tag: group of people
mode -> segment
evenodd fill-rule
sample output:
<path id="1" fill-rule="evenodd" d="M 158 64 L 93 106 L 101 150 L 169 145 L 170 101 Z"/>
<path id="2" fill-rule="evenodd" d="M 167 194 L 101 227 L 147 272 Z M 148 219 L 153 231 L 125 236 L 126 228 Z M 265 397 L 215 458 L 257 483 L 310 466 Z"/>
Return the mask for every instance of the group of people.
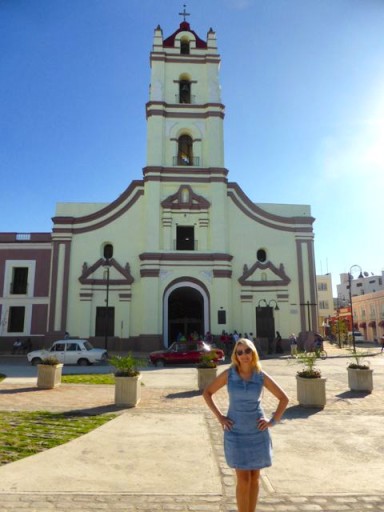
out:
<path id="1" fill-rule="evenodd" d="M 277 382 L 262 369 L 258 352 L 254 342 L 241 336 L 236 341 L 232 350 L 230 367 L 219 374 L 216 378 L 203 392 L 203 396 L 208 406 L 216 417 L 223 430 L 225 455 L 228 466 L 235 469 L 237 481 L 236 488 L 236 496 L 238 512 L 254 512 L 258 501 L 260 470 L 272 465 L 272 444 L 269 430 L 279 422 L 288 404 L 288 399 L 287 395 Z M 265 387 L 277 400 L 277 408 L 270 418 L 266 417 L 261 404 L 262 391 Z M 214 398 L 215 393 L 225 386 L 229 397 L 229 407 L 227 412 L 223 412 L 219 407 Z"/>
<path id="2" fill-rule="evenodd" d="M 21 341 L 18 337 L 14 342 L 12 346 L 12 354 L 22 353 L 24 354 L 30 352 L 32 348 L 32 343 L 30 337 L 26 340 Z"/>

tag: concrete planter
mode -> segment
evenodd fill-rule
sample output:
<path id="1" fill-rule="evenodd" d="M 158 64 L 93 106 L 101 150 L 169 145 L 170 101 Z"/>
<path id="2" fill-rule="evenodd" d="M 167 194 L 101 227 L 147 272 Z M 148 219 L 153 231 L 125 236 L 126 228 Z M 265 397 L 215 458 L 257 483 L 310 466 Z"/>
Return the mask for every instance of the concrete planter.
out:
<path id="1" fill-rule="evenodd" d="M 213 368 L 197 368 L 198 376 L 198 388 L 199 390 L 203 390 L 216 378 L 217 372 L 217 367 Z"/>
<path id="2" fill-rule="evenodd" d="M 62 371 L 63 365 L 62 363 L 55 365 L 50 365 L 38 364 L 37 367 L 38 374 L 37 375 L 37 387 L 44 389 L 53 389 L 61 384 Z"/>
<path id="3" fill-rule="evenodd" d="M 115 376 L 115 404 L 123 406 L 134 407 L 140 402 L 141 398 L 141 375 L 138 375 L 134 377 L 119 376 Z"/>
<path id="4" fill-rule="evenodd" d="M 347 368 L 348 372 L 348 385 L 350 390 L 355 391 L 366 391 L 371 393 L 373 389 L 373 369 L 363 369 Z"/>
<path id="5" fill-rule="evenodd" d="M 326 404 L 326 378 L 304 378 L 296 375 L 297 385 L 297 399 L 300 405 L 304 407 L 312 407 L 323 408 Z"/>

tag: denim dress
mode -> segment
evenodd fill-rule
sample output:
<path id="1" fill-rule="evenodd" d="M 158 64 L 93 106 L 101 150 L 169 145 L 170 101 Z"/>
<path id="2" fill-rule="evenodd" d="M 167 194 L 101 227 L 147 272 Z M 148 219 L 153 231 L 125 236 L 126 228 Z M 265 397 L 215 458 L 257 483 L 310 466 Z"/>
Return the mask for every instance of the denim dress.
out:
<path id="1" fill-rule="evenodd" d="M 243 380 L 238 373 L 235 367 L 230 367 L 228 375 L 228 383 L 229 407 L 227 415 L 234 423 L 231 429 L 224 431 L 224 451 L 228 467 L 245 470 L 260 469 L 271 466 L 272 462 L 272 447 L 270 435 L 268 429 L 262 431 L 258 429 L 257 424 L 258 420 L 264 416 L 260 401 L 260 397 L 264 381 L 264 374 L 261 372 L 254 372 L 249 380 Z"/>

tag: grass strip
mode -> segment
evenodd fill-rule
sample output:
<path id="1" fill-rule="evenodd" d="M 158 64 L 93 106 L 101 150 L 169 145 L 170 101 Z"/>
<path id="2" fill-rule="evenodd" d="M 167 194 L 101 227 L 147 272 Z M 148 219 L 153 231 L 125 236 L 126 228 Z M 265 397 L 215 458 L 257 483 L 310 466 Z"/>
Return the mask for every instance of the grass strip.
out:
<path id="1" fill-rule="evenodd" d="M 0 412 L 0 422 L 1 426 L 0 435 L 0 466 L 26 457 L 63 444 L 89 432 L 116 417 L 116 414 L 108 414 L 92 416 L 82 416 L 78 414 L 64 413 L 52 413 L 44 412 Z"/>
<path id="2" fill-rule="evenodd" d="M 62 383 L 73 384 L 91 384 L 108 385 L 115 384 L 115 379 L 113 373 L 109 374 L 95 374 L 67 375 L 63 375 L 61 381 Z"/>

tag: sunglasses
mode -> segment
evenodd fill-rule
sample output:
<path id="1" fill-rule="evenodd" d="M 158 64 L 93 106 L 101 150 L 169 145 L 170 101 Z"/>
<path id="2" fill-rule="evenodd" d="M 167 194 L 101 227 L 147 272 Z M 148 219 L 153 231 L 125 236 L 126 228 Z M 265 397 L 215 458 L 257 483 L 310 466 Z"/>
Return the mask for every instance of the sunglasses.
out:
<path id="1" fill-rule="evenodd" d="M 249 347 L 244 350 L 237 350 L 236 353 L 237 356 L 241 356 L 241 355 L 245 354 L 249 355 L 252 351 L 253 350 Z"/>

